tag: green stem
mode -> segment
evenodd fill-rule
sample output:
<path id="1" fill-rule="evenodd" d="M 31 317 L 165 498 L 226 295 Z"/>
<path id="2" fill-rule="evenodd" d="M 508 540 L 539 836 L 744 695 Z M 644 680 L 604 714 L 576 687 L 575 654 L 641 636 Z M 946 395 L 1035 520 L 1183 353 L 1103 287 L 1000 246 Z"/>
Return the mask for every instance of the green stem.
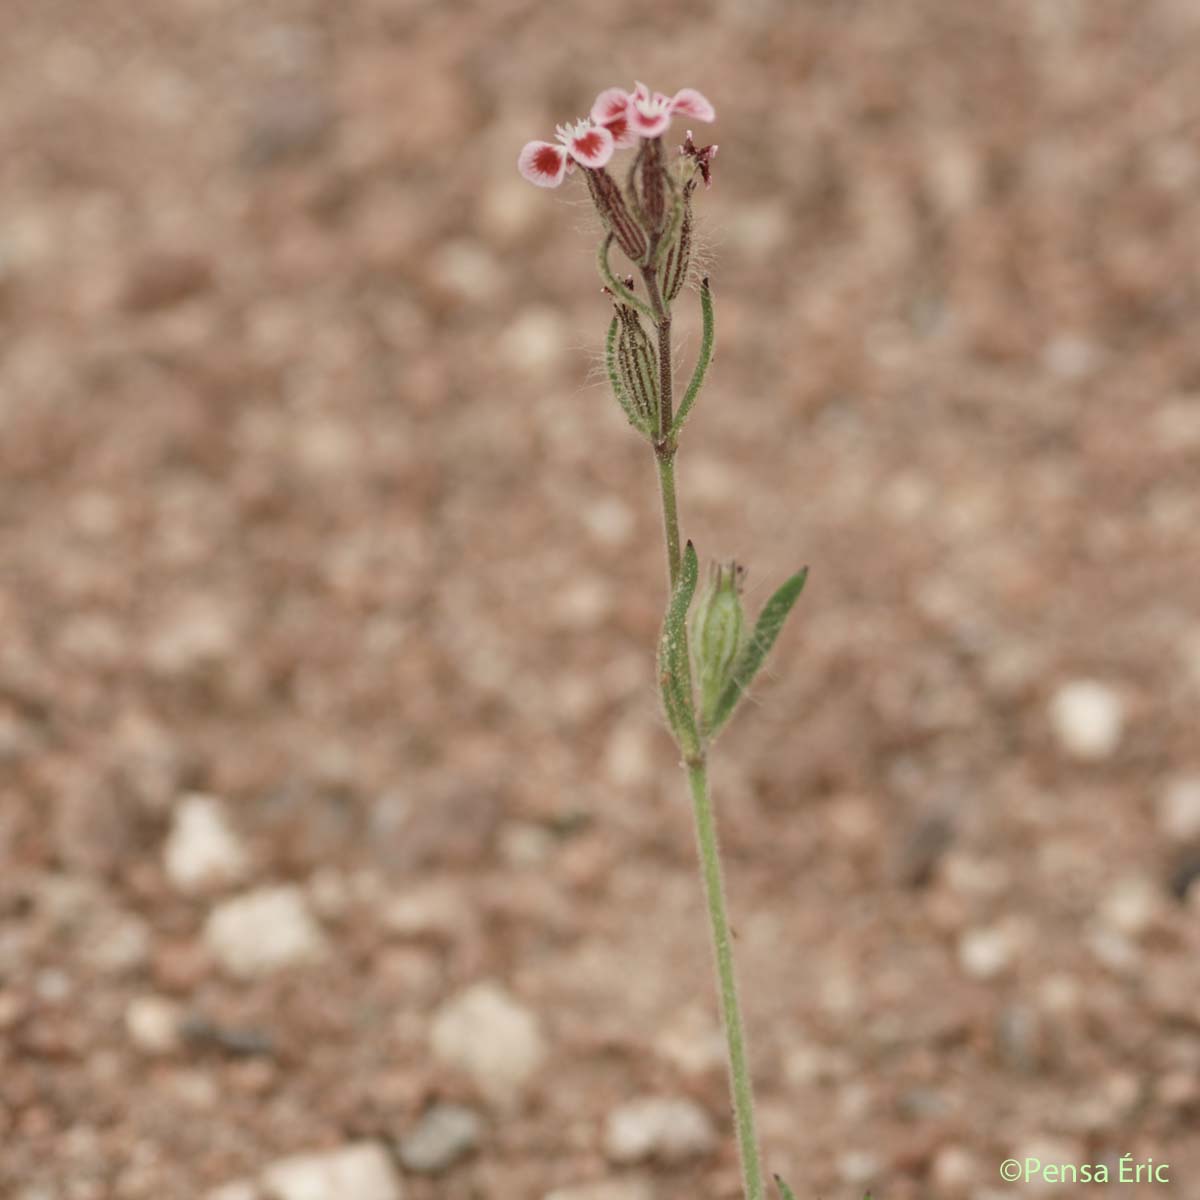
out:
<path id="1" fill-rule="evenodd" d="M 728 920 L 715 824 L 708 785 L 707 766 L 703 742 L 696 751 L 682 745 L 693 802 L 698 847 L 717 970 L 721 1014 L 727 1042 L 732 1102 L 745 1200 L 764 1200 L 763 1180 L 755 1127 L 752 1087 L 734 969 L 731 933 Z M 657 326 L 659 370 L 659 427 L 654 449 L 658 463 L 671 591 L 673 595 L 682 565 L 674 470 L 676 422 L 672 413 L 671 308 L 662 301 L 654 266 L 644 266 L 641 271 Z M 712 344 L 711 305 L 706 279 L 702 295 L 705 329 L 700 362 L 679 415 L 684 419 L 702 383 Z M 646 263 L 656 263 L 657 236 L 652 236 Z"/>
<path id="2" fill-rule="evenodd" d="M 752 1087 L 747 1057 L 745 1037 L 737 993 L 731 941 L 713 810 L 709 793 L 706 761 L 703 756 L 688 763 L 688 775 L 693 801 L 698 845 L 717 968 L 722 1018 L 727 1041 L 732 1099 L 745 1200 L 764 1200 L 763 1181 L 755 1128 Z"/>
<path id="3" fill-rule="evenodd" d="M 674 470 L 674 456 L 657 455 L 660 486 L 668 563 L 670 587 L 673 592 L 679 576 L 681 557 L 681 549 Z"/>

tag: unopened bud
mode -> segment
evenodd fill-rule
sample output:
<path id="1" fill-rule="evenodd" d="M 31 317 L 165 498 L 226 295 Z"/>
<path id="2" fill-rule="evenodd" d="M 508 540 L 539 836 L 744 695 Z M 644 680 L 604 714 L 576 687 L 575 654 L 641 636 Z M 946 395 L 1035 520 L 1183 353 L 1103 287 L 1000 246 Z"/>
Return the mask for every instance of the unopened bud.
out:
<path id="1" fill-rule="evenodd" d="M 635 173 L 640 185 L 639 205 L 647 232 L 654 234 L 661 232 L 665 223 L 668 183 L 661 139 L 656 137 L 644 139 L 635 163 Z"/>
<path id="2" fill-rule="evenodd" d="M 681 197 L 677 201 L 681 208 L 676 230 L 670 244 L 663 255 L 659 273 L 659 283 L 664 300 L 669 304 L 677 297 L 685 282 L 690 264 L 693 220 L 692 205 L 692 195 L 696 185 L 693 177 L 683 185 Z"/>
<path id="3" fill-rule="evenodd" d="M 628 304 L 618 304 L 616 308 L 620 325 L 617 342 L 616 362 L 621 384 L 644 429 L 651 430 L 657 428 L 659 407 L 657 374 L 657 354 L 642 324 L 638 311 Z"/>
<path id="4" fill-rule="evenodd" d="M 639 263 L 645 258 L 647 247 L 645 235 L 630 212 L 619 185 L 603 168 L 586 170 L 585 174 L 593 201 L 607 229 L 611 231 L 620 248 L 632 261 Z"/>
<path id="5" fill-rule="evenodd" d="M 733 669 L 744 641 L 744 614 L 740 594 L 744 570 L 735 563 L 715 565 L 704 591 L 696 603 L 691 616 L 691 648 L 699 689 L 701 721 L 705 726 L 711 722 L 722 693 L 732 678 Z"/>

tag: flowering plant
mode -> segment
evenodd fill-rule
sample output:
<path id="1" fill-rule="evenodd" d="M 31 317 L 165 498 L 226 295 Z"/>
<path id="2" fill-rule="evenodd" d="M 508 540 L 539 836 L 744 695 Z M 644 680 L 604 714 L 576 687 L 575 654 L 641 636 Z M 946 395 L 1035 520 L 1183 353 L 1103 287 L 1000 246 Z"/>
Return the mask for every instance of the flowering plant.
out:
<path id="1" fill-rule="evenodd" d="M 599 93 L 587 118 L 557 128 L 557 142 L 531 141 L 519 152 L 518 169 L 527 180 L 540 187 L 557 187 L 579 166 L 605 229 L 597 254 L 598 269 L 614 308 L 606 340 L 606 369 L 613 393 L 633 428 L 652 445 L 658 467 L 668 567 L 669 597 L 658 649 L 658 672 L 664 712 L 683 759 L 692 795 L 704 887 L 714 946 L 721 1011 L 728 1049 L 732 1101 L 745 1200 L 764 1200 L 744 1031 L 736 988 L 731 937 L 707 773 L 708 749 L 737 707 L 773 645 L 805 583 L 806 569 L 792 576 L 768 600 L 752 629 L 747 629 L 741 598 L 742 569 L 734 564 L 716 566 L 697 599 L 699 559 L 691 540 L 681 546 L 674 468 L 680 434 L 704 383 L 714 343 L 714 314 L 709 278 L 699 280 L 702 335 L 694 370 L 676 408 L 672 352 L 672 305 L 690 277 L 693 242 L 693 194 L 700 179 L 708 188 L 717 145 L 697 147 L 690 129 L 674 161 L 669 164 L 662 140 L 676 114 L 707 123 L 716 119 L 712 104 L 697 90 L 685 88 L 669 96 L 637 83 L 631 93 L 615 87 Z M 623 187 L 607 170 L 617 150 L 636 147 Z M 642 278 L 641 294 L 632 275 L 617 276 L 610 262 L 614 241 Z M 784 1200 L 795 1200 L 787 1185 L 775 1176 Z"/>

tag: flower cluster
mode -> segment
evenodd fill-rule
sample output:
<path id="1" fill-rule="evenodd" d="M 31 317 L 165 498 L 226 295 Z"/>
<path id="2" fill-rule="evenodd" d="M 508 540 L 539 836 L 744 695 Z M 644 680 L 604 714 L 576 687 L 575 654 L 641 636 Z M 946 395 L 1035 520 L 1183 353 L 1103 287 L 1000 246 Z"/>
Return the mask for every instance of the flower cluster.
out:
<path id="1" fill-rule="evenodd" d="M 715 111 L 707 99 L 695 89 L 683 88 L 672 96 L 650 90 L 645 84 L 637 82 L 632 93 L 616 87 L 607 89 L 597 96 L 589 116 L 572 124 L 561 125 L 556 128 L 556 142 L 532 141 L 523 146 L 518 159 L 518 169 L 524 178 L 537 186 L 558 187 L 577 164 L 591 171 L 603 169 L 616 150 L 636 145 L 639 139 L 657 139 L 666 131 L 673 116 L 677 114 L 708 122 L 715 120 Z"/>

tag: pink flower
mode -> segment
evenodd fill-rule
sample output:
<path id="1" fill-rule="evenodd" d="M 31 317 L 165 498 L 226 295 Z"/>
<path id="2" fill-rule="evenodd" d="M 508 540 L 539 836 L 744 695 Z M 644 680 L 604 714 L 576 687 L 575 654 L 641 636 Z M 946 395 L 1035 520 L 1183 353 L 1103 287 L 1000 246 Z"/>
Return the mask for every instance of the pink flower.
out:
<path id="1" fill-rule="evenodd" d="M 618 88 L 607 89 L 597 97 L 591 113 L 593 122 L 611 130 L 618 145 L 628 145 L 639 136 L 647 138 L 659 137 L 668 127 L 671 119 L 677 113 L 707 122 L 715 120 L 715 111 L 709 101 L 696 89 L 684 88 L 671 97 L 661 93 L 652 93 L 645 84 L 637 82 L 632 95 Z"/>
<path id="2" fill-rule="evenodd" d="M 591 109 L 591 118 L 594 123 L 608 129 L 614 139 L 615 148 L 620 149 L 634 145 L 637 141 L 637 135 L 630 126 L 628 111 L 631 99 L 630 95 L 622 89 L 614 87 L 605 90 L 598 95 Z"/>
<path id="3" fill-rule="evenodd" d="M 556 129 L 557 144 L 541 141 L 531 141 L 524 146 L 518 158 L 518 169 L 526 180 L 540 187 L 558 187 L 568 172 L 573 170 L 576 163 L 591 169 L 601 168 L 610 160 L 614 150 L 614 136 L 608 129 L 585 118 L 572 125 L 560 125 Z"/>

